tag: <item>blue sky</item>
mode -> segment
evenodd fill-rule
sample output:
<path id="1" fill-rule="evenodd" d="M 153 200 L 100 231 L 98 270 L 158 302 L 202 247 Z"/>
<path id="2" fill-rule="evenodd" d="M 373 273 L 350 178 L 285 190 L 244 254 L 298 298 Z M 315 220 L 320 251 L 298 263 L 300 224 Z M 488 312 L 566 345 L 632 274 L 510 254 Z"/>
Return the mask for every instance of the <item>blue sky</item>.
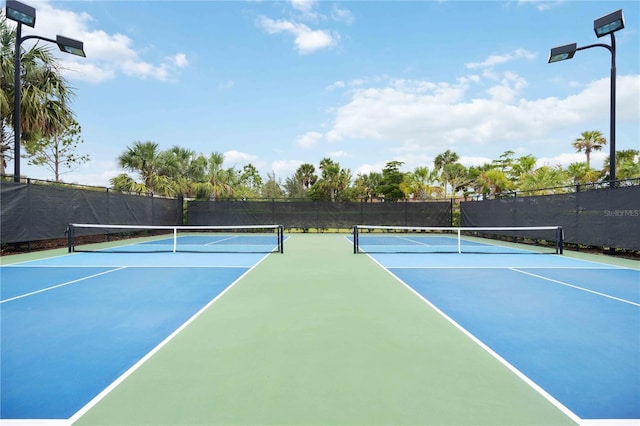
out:
<path id="1" fill-rule="evenodd" d="M 593 30 L 593 19 L 623 8 L 626 27 L 617 33 L 617 149 L 640 149 L 640 1 L 328 1 L 23 1 L 37 9 L 36 28 L 25 28 L 23 33 L 54 37 L 56 33 L 85 41 L 86 59 L 60 55 L 76 95 L 72 107 L 81 126 L 84 142 L 78 152 L 91 155 L 91 162 L 61 177 L 68 182 L 107 186 L 110 178 L 122 172 L 116 158 L 136 141 L 154 141 L 164 150 L 176 145 L 207 155 L 212 152 L 224 153 L 226 166 L 256 165 L 264 179 L 270 172 L 283 181 L 303 163 L 317 164 L 327 156 L 355 174 L 381 170 L 389 160 L 403 161 L 404 172 L 419 166 L 432 167 L 434 157 L 448 149 L 455 151 L 466 166 L 483 164 L 509 150 L 538 157 L 539 164 L 562 165 L 585 160 L 585 155 L 575 152 L 570 143 L 585 130 L 599 130 L 609 138 L 609 93 L 610 53 L 602 47 L 577 52 L 573 60 L 547 65 L 550 48 L 577 41 L 578 46 L 610 41 L 609 36 L 597 40 Z M 22 160 L 22 175 L 50 180 L 54 175 L 45 168 L 29 166 Z M 592 165 L 600 167 L 609 152 L 609 147 L 592 155 Z"/>

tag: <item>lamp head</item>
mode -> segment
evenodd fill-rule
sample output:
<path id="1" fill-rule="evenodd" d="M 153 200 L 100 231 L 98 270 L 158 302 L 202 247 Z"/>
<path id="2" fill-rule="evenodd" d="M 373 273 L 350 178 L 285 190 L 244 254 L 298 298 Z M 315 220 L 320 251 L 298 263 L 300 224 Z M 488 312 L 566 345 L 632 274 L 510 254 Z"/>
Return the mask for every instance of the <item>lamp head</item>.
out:
<path id="1" fill-rule="evenodd" d="M 621 9 L 606 15 L 599 18 L 594 21 L 594 30 L 598 38 L 602 37 L 624 28 L 624 17 Z"/>
<path id="2" fill-rule="evenodd" d="M 73 39 L 58 35 L 56 37 L 56 42 L 61 51 L 78 56 L 87 57 L 83 49 L 83 42 L 78 40 Z"/>
<path id="3" fill-rule="evenodd" d="M 561 61 L 573 58 L 577 49 L 577 43 L 570 44 L 554 48 L 551 49 L 549 58 L 548 63 L 558 62 Z"/>
<path id="4" fill-rule="evenodd" d="M 22 3 L 15 0 L 6 0 L 6 17 L 17 22 L 31 27 L 35 27 L 36 14 L 36 10 L 32 7 Z"/>

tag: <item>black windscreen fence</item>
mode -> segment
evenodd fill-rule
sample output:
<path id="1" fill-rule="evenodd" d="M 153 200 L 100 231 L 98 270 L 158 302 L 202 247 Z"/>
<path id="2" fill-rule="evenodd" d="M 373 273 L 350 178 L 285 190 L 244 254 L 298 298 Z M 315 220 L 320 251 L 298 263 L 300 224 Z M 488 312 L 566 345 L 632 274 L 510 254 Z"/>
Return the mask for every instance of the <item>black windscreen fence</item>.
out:
<path id="1" fill-rule="evenodd" d="M 2 182 L 0 185 L 1 243 L 24 242 L 63 238 L 69 223 L 115 224 L 138 225 L 182 225 L 182 200 L 125 194 L 105 191 L 86 190 L 49 184 L 29 184 Z"/>
<path id="2" fill-rule="evenodd" d="M 313 201 L 275 201 L 188 201 L 187 211 L 188 223 L 192 225 L 239 225 L 262 224 L 279 224 L 289 229 L 295 228 L 306 229 L 350 229 L 357 224 L 364 224 L 410 226 L 451 226 L 451 201 L 437 202 L 362 203 L 356 202 L 352 203 L 346 202 L 337 203 Z"/>
<path id="3" fill-rule="evenodd" d="M 563 227 L 565 243 L 633 250 L 640 250 L 640 186 L 601 189 L 565 194 L 536 196 L 465 202 L 461 202 L 461 226 L 547 226 L 558 225 Z"/>

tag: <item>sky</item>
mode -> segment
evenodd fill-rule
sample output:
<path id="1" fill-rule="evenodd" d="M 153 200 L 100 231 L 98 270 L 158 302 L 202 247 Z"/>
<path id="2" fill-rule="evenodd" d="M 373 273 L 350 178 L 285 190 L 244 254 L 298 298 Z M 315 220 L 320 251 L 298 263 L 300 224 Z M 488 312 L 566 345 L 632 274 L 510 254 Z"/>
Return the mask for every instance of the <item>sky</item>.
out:
<path id="1" fill-rule="evenodd" d="M 435 156 L 449 149 L 457 153 L 465 166 L 480 165 L 499 158 L 505 151 L 514 151 L 516 157 L 530 154 L 538 158 L 538 165 L 564 165 L 587 160 L 584 153 L 576 153 L 571 143 L 585 131 L 598 130 L 609 140 L 609 121 L 611 53 L 601 46 L 578 51 L 572 60 L 547 64 L 550 48 L 576 42 L 579 47 L 599 43 L 611 44 L 611 37 L 595 38 L 593 20 L 622 8 L 626 27 L 616 33 L 617 102 L 616 149 L 640 149 L 640 1 L 311 1 L 56 1 L 21 0 L 37 9 L 36 27 L 23 27 L 23 33 L 55 38 L 56 34 L 83 40 L 87 58 L 56 53 L 75 94 L 71 106 L 83 131 L 78 153 L 90 155 L 91 161 L 62 176 L 62 181 L 107 187 L 111 178 L 126 171 L 119 167 L 117 158 L 136 142 L 156 142 L 162 151 L 177 145 L 207 156 L 214 151 L 224 154 L 226 168 L 253 164 L 265 180 L 270 173 L 283 183 L 302 163 L 317 165 L 326 156 L 356 175 L 382 171 L 387 161 L 402 161 L 401 171 L 411 171 L 420 166 L 432 167 Z M 22 174 L 32 178 L 53 179 L 53 173 L 45 167 L 30 166 L 24 158 L 21 162 Z M 601 167 L 610 151 L 608 146 L 592 155 L 591 166 Z"/>

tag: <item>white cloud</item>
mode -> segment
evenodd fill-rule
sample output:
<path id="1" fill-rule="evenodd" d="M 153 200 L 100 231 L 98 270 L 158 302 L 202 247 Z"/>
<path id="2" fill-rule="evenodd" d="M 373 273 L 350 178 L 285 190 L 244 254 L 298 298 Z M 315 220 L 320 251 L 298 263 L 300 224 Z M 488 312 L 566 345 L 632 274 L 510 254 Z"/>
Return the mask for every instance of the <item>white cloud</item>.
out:
<path id="1" fill-rule="evenodd" d="M 562 0 L 558 1 L 532 0 L 518 0 L 518 6 L 527 5 L 532 5 L 540 11 L 544 11 L 549 10 L 558 6 L 564 2 Z"/>
<path id="2" fill-rule="evenodd" d="M 336 44 L 339 40 L 339 35 L 323 30 L 313 30 L 306 25 L 284 20 L 276 20 L 266 17 L 259 18 L 259 24 L 268 34 L 289 33 L 295 36 L 295 45 L 300 54 L 308 54 L 318 50 L 330 47 Z"/>
<path id="3" fill-rule="evenodd" d="M 593 126 L 593 122 L 603 118 L 603 106 L 609 103 L 609 80 L 605 78 L 591 83 L 580 92 L 561 100 L 554 97 L 529 100 L 519 97 L 517 92 L 527 83 L 518 76 L 508 74 L 501 85 L 489 89 L 489 97 L 467 99 L 469 86 L 465 83 L 451 84 L 416 81 L 396 81 L 379 88 L 366 88 L 353 91 L 348 102 L 337 108 L 333 126 L 328 129 L 325 136 L 328 141 L 375 140 L 382 143 L 397 144 L 412 143 L 416 149 L 439 150 L 471 144 L 485 145 L 535 143 L 540 144 L 553 142 L 549 136 L 576 125 Z M 640 76 L 618 76 L 617 120 L 632 122 L 640 115 Z"/>
<path id="4" fill-rule="evenodd" d="M 235 150 L 231 150 L 223 153 L 224 159 L 224 166 L 227 167 L 237 166 L 246 164 L 256 160 L 258 158 L 254 155 L 242 152 Z"/>
<path id="5" fill-rule="evenodd" d="M 367 79 L 355 79 L 347 82 L 343 81 L 336 81 L 328 86 L 327 85 L 327 90 L 334 90 L 343 88 L 348 87 L 352 88 L 355 87 L 361 87 L 367 83 Z"/>
<path id="6" fill-rule="evenodd" d="M 334 3 L 332 8 L 331 15 L 332 19 L 348 24 L 352 24 L 355 20 L 353 14 L 347 9 L 341 8 L 338 4 Z"/>
<path id="7" fill-rule="evenodd" d="M 298 138 L 297 143 L 298 146 L 305 149 L 313 148 L 321 142 L 323 138 L 322 134 L 318 132 L 310 131 Z"/>
<path id="8" fill-rule="evenodd" d="M 218 89 L 221 90 L 227 90 L 233 88 L 235 84 L 235 82 L 231 80 L 226 81 L 218 85 Z"/>
<path id="9" fill-rule="evenodd" d="M 492 160 L 487 157 L 476 157 L 464 156 L 460 156 L 458 162 L 468 168 L 474 166 L 480 166 L 492 162 Z"/>
<path id="10" fill-rule="evenodd" d="M 344 81 L 335 81 L 334 83 L 330 84 L 327 88 L 327 90 L 333 90 L 343 88 L 347 85 L 346 84 Z"/>
<path id="11" fill-rule="evenodd" d="M 532 60 L 536 58 L 537 54 L 533 52 L 530 52 L 524 49 L 518 49 L 513 52 L 501 55 L 492 55 L 488 57 L 485 61 L 481 62 L 475 62 L 467 63 L 466 67 L 470 69 L 477 69 L 492 68 L 497 65 L 503 64 L 514 60 L 523 58 L 528 60 Z"/>
<path id="12" fill-rule="evenodd" d="M 119 33 L 109 34 L 104 31 L 89 28 L 96 23 L 88 13 L 78 13 L 58 8 L 56 3 L 45 1 L 38 3 L 38 35 L 54 39 L 57 33 L 83 41 L 87 58 L 79 58 L 68 55 L 60 55 L 62 64 L 71 71 L 67 73 L 68 77 L 95 83 L 115 78 L 119 72 L 137 78 L 151 78 L 161 80 L 170 80 L 178 69 L 188 67 L 188 61 L 185 53 L 179 53 L 166 57 L 157 63 L 143 60 L 138 48 L 134 48 L 134 41 L 127 36 Z M 31 29 L 25 29 L 25 36 L 29 33 Z"/>
<path id="13" fill-rule="evenodd" d="M 310 13 L 312 10 L 317 4 L 317 0 L 289 0 L 289 2 L 293 8 L 299 11 L 306 13 Z"/>
<path id="14" fill-rule="evenodd" d="M 511 102 L 515 99 L 517 94 L 525 87 L 528 85 L 525 79 L 511 72 L 505 72 L 499 85 L 490 88 L 486 91 L 491 97 L 493 99 L 505 103 Z"/>
<path id="15" fill-rule="evenodd" d="M 565 153 L 552 157 L 547 157 L 537 158 L 536 167 L 549 166 L 551 167 L 560 166 L 567 168 L 570 164 L 575 163 L 586 162 L 586 155 L 583 153 L 579 153 Z M 590 155 L 590 159 L 591 167 L 596 169 L 601 168 L 608 154 L 608 149 L 605 148 L 601 151 L 593 151 Z"/>
<path id="16" fill-rule="evenodd" d="M 93 159 L 88 162 L 83 164 L 77 169 L 63 175 L 62 180 L 69 183 L 80 183 L 84 185 L 108 186 L 109 180 L 124 172 L 115 161 L 98 161 Z M 29 172 L 30 176 L 34 176 L 36 174 Z"/>
<path id="17" fill-rule="evenodd" d="M 186 54 L 182 53 L 179 53 L 172 57 L 172 59 L 175 65 L 180 68 L 184 68 L 188 66 L 190 64 L 189 63 L 186 57 Z"/>
<path id="18" fill-rule="evenodd" d="M 294 160 L 278 160 L 272 162 L 271 169 L 275 175 L 279 178 L 285 178 L 294 174 L 298 167 L 306 161 Z"/>
<path id="19" fill-rule="evenodd" d="M 330 158 L 334 159 L 347 158 L 351 156 L 345 151 L 341 150 L 340 150 L 338 151 L 328 152 L 327 155 Z"/>

